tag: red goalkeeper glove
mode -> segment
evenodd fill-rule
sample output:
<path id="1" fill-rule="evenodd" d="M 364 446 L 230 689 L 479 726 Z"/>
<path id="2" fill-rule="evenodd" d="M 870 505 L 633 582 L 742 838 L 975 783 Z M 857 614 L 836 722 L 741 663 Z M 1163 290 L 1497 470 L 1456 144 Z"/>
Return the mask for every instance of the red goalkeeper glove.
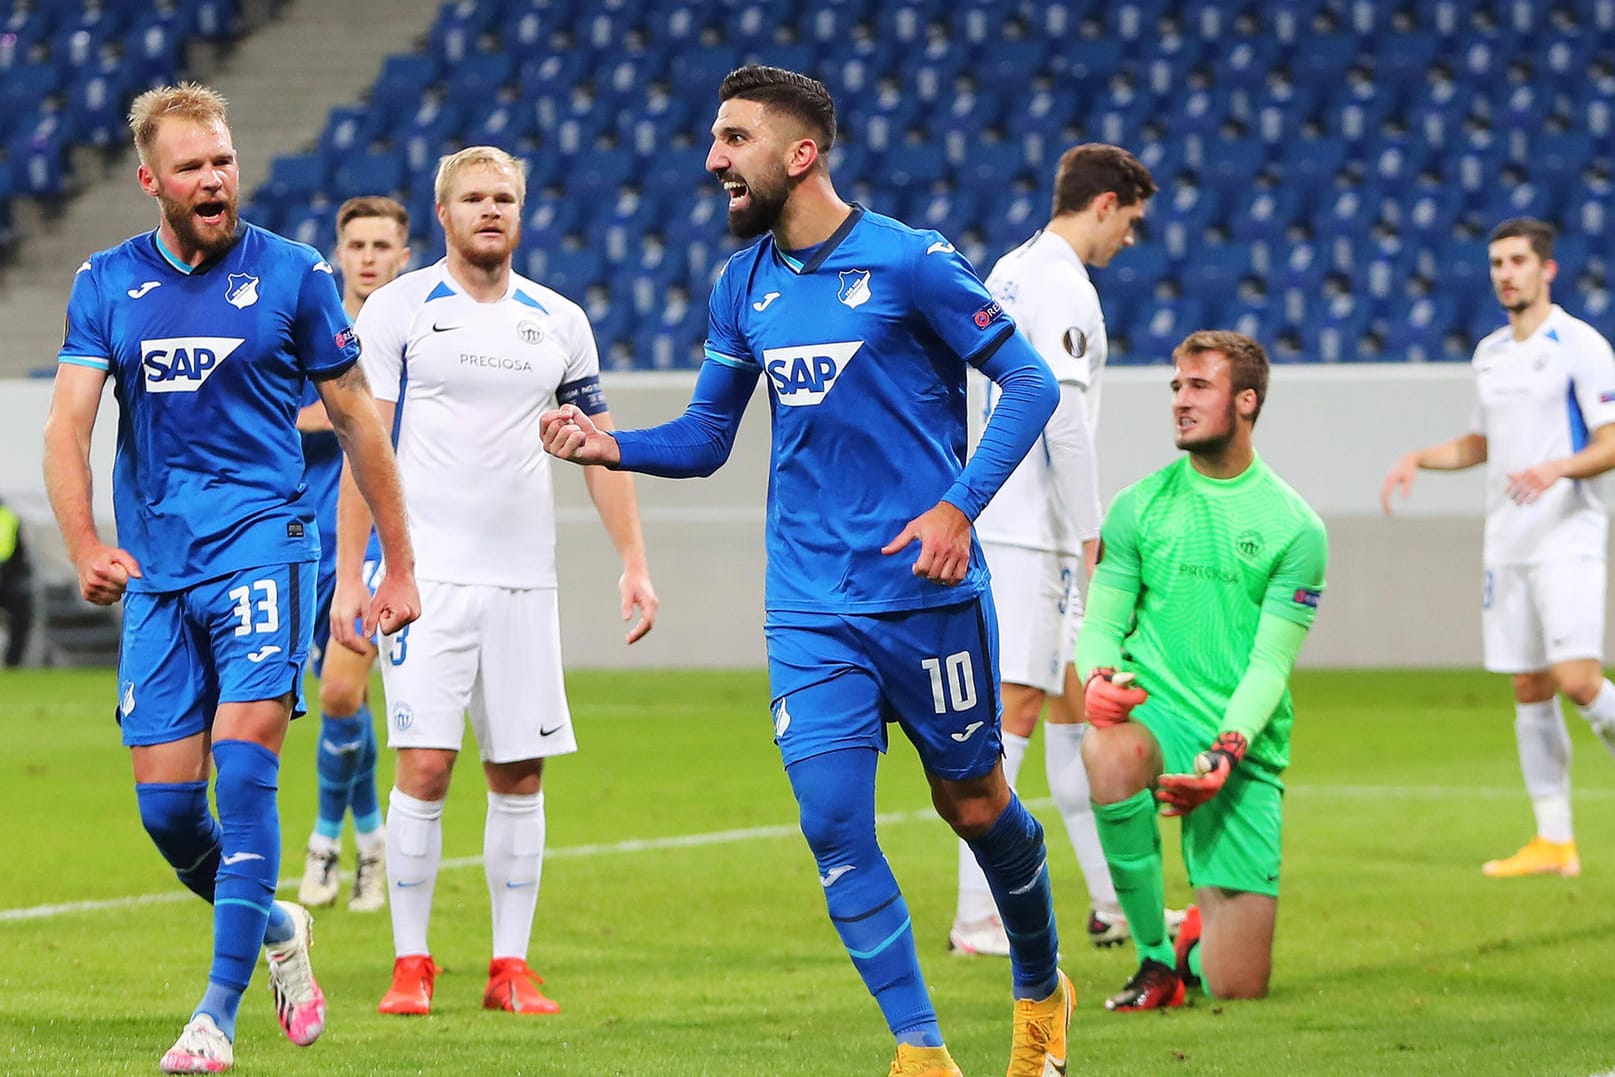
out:
<path id="1" fill-rule="evenodd" d="M 1223 786 L 1234 768 L 1245 756 L 1248 746 L 1243 734 L 1231 730 L 1221 734 L 1211 749 L 1201 753 L 1195 758 L 1195 774 L 1162 774 L 1158 780 L 1156 799 L 1166 806 L 1162 811 L 1163 815 L 1174 816 L 1184 815 L 1211 799 Z"/>
<path id="2" fill-rule="evenodd" d="M 1087 722 L 1098 728 L 1115 725 L 1127 721 L 1132 708 L 1144 702 L 1148 697 L 1147 692 L 1134 684 L 1134 675 L 1127 672 L 1118 673 L 1113 667 L 1096 667 L 1090 674 L 1085 686 L 1084 701 Z"/>

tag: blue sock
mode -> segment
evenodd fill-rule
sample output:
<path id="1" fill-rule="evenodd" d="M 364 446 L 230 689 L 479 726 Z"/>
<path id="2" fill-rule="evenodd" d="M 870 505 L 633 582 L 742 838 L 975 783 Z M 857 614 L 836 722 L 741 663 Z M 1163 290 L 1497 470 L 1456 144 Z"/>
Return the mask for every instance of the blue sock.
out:
<path id="1" fill-rule="evenodd" d="M 367 703 L 363 703 L 356 717 L 362 724 L 362 745 L 358 753 L 355 775 L 351 786 L 349 802 L 354 816 L 356 832 L 370 834 L 381 827 L 382 818 L 376 784 L 376 769 L 378 757 L 378 747 L 371 712 Z"/>
<path id="2" fill-rule="evenodd" d="M 242 997 L 242 990 L 210 980 L 203 997 L 193 1013 L 193 1017 L 206 1013 L 233 1044 L 236 1036 L 237 1015 Z"/>
<path id="3" fill-rule="evenodd" d="M 1043 829 L 1012 791 L 1010 803 L 985 835 L 969 844 L 986 877 L 1010 941 L 1013 988 L 1016 999 L 1043 999 L 1053 992 L 1058 982 L 1056 971 L 1058 945 Z"/>
<path id="4" fill-rule="evenodd" d="M 318 780 L 318 810 L 315 833 L 334 840 L 340 837 L 363 746 L 368 715 L 362 710 L 359 714 L 343 717 L 323 714 L 316 760 Z"/>
<path id="5" fill-rule="evenodd" d="M 206 781 L 181 783 L 136 783 L 136 793 L 143 823 L 165 858 L 176 867 L 176 874 L 187 887 L 211 904 L 214 898 L 221 853 L 222 830 L 208 808 Z M 289 940 L 296 931 L 290 916 L 278 906 L 272 906 L 264 943 L 277 943 Z"/>
<path id="6" fill-rule="evenodd" d="M 213 961 L 209 977 L 209 994 L 233 991 L 239 996 L 249 982 L 269 924 L 280 863 L 280 833 L 276 799 L 279 763 L 276 754 L 259 745 L 235 739 L 215 742 L 213 756 L 217 772 L 215 792 L 224 836 L 215 900 Z M 207 1010 L 217 1020 L 234 1018 Z"/>
<path id="7" fill-rule="evenodd" d="M 847 749 L 816 756 L 793 764 L 787 772 L 799 805 L 801 828 L 815 857 L 831 919 L 857 970 L 899 1042 L 934 1047 L 943 1043 L 935 1012 L 919 968 L 910 918 L 902 893 L 876 840 L 874 810 L 875 773 L 879 755 L 872 749 Z"/>
<path id="8" fill-rule="evenodd" d="M 212 903 L 220 858 L 221 834 L 218 822 L 212 816 L 208 803 L 207 781 L 175 783 L 137 783 L 135 789 L 142 823 L 159 850 L 184 885 L 206 901 Z"/>

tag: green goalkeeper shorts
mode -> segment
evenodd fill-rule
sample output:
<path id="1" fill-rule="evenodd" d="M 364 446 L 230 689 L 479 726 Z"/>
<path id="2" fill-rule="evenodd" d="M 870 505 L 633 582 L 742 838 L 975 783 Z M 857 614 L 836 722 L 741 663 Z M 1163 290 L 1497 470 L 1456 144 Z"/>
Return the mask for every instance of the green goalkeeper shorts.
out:
<path id="1" fill-rule="evenodd" d="M 1277 897 L 1280 872 L 1283 786 L 1277 773 L 1248 761 L 1236 766 L 1223 788 L 1209 801 L 1182 818 L 1182 854 L 1191 887 L 1216 887 Z M 1195 757 L 1210 746 L 1211 738 L 1204 729 L 1177 718 L 1141 707 L 1132 716 L 1149 728 L 1162 749 L 1165 773 L 1193 773 Z"/>

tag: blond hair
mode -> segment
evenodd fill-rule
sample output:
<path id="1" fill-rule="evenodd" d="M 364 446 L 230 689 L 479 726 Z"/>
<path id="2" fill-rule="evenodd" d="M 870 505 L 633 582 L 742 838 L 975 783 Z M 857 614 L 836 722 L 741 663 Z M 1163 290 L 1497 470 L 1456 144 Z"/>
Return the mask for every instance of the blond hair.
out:
<path id="1" fill-rule="evenodd" d="M 1175 362 L 1186 356 L 1195 356 L 1208 352 L 1219 352 L 1229 360 L 1232 393 L 1237 394 L 1248 389 L 1254 391 L 1257 405 L 1251 417 L 1253 425 L 1259 415 L 1268 390 L 1270 363 L 1267 354 L 1258 342 L 1246 335 L 1228 330 L 1198 330 L 1190 334 L 1174 349 L 1172 356 Z"/>
<path id="2" fill-rule="evenodd" d="M 176 85 L 157 87 L 141 93 L 131 104 L 128 121 L 141 164 L 149 164 L 149 154 L 155 140 L 160 122 L 167 117 L 182 118 L 201 125 L 216 124 L 227 129 L 228 102 L 221 94 L 209 87 L 193 82 L 183 82 Z"/>
<path id="3" fill-rule="evenodd" d="M 515 184 L 518 204 L 525 204 L 526 181 L 525 168 L 521 161 L 504 150 L 491 146 L 472 146 L 441 158 L 434 184 L 434 196 L 439 205 L 443 203 L 451 186 L 460 173 L 468 167 L 483 166 L 502 170 L 510 174 Z"/>
<path id="4" fill-rule="evenodd" d="M 356 196 L 343 202 L 338 211 L 336 220 L 339 239 L 345 226 L 355 219 L 374 218 L 389 219 L 397 223 L 407 237 L 409 230 L 409 216 L 407 208 L 390 196 Z"/>

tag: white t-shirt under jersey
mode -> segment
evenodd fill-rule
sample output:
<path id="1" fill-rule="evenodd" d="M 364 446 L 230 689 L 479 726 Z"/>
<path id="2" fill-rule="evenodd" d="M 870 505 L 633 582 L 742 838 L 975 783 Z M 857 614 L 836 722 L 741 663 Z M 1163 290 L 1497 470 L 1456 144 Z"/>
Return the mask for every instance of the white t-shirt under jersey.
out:
<path id="1" fill-rule="evenodd" d="M 1597 480 L 1557 480 L 1530 504 L 1518 505 L 1507 496 L 1507 475 L 1580 450 L 1588 442 L 1591 431 L 1615 421 L 1615 357 L 1608 342 L 1595 329 L 1554 305 L 1544 323 L 1527 339 L 1517 342 L 1507 326 L 1485 337 L 1476 347 L 1473 360 L 1477 397 L 1471 429 L 1487 439 L 1485 536 L 1483 558 L 1487 565 L 1533 564 L 1565 557 L 1605 558 L 1608 520 Z"/>
<path id="2" fill-rule="evenodd" d="M 442 262 L 401 276 L 370 295 L 356 325 L 362 348 L 361 362 L 377 399 L 398 402 L 397 455 L 419 579 L 517 588 L 556 587 L 554 502 L 549 458 L 542 448 L 537 418 L 554 403 L 558 387 L 598 376 L 598 352 L 587 317 L 577 303 L 514 273 L 504 299 L 483 304 L 467 296 Z"/>
<path id="3" fill-rule="evenodd" d="M 986 281 L 989 290 L 1012 316 L 1018 328 L 1043 357 L 1061 384 L 1062 400 L 1044 433 L 975 522 L 980 540 L 1073 555 L 1080 553 L 1082 541 L 1097 537 L 1102 520 L 1094 445 L 1099 403 L 1099 377 L 1109 352 L 1106 330 L 1097 295 L 1085 267 L 1064 238 L 1043 230 L 998 261 Z M 972 445 L 978 438 L 998 397 L 996 386 L 978 374 L 972 374 Z"/>

